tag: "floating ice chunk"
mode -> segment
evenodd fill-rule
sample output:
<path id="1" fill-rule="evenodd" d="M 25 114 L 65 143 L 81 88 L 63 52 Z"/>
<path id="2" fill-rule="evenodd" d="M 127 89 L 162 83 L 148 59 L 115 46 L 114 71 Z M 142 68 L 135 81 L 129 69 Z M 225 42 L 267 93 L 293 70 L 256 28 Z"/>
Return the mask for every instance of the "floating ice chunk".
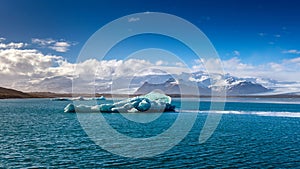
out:
<path id="1" fill-rule="evenodd" d="M 84 101 L 85 100 L 84 97 L 80 96 L 78 97 L 72 98 L 73 101 Z"/>
<path id="2" fill-rule="evenodd" d="M 112 112 L 112 110 L 115 106 L 112 104 L 100 104 L 102 105 L 97 105 L 99 106 L 99 110 L 102 112 Z"/>
<path id="3" fill-rule="evenodd" d="M 108 113 L 119 112 L 125 113 L 150 112 L 158 112 L 175 111 L 175 106 L 171 105 L 171 97 L 165 95 L 160 93 L 153 92 L 149 93 L 149 94 L 128 99 L 111 104 L 102 104 L 94 106 L 92 106 L 80 105 L 76 106 L 72 104 L 67 105 L 64 110 L 66 112 L 104 112 Z"/>
<path id="4" fill-rule="evenodd" d="M 71 101 L 71 99 L 67 98 L 52 98 L 51 101 Z"/>
<path id="5" fill-rule="evenodd" d="M 87 98 L 85 98 L 81 96 L 80 97 L 70 98 L 54 98 L 50 100 L 55 101 L 89 101 L 93 100 L 98 101 L 105 100 L 107 99 L 103 96 L 99 97 Z"/>
<path id="6" fill-rule="evenodd" d="M 71 103 L 69 104 L 64 108 L 64 112 L 74 113 L 75 112 L 75 108 L 74 104 Z"/>
<path id="7" fill-rule="evenodd" d="M 107 99 L 103 96 L 99 97 L 87 98 L 84 100 L 96 100 L 97 101 L 101 100 L 105 100 Z"/>

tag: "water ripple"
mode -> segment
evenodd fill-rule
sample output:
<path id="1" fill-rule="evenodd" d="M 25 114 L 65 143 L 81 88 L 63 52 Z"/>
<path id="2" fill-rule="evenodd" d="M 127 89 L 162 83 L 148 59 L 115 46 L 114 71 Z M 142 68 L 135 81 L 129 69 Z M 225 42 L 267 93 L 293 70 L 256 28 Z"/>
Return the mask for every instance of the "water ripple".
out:
<path id="1" fill-rule="evenodd" d="M 199 115 L 193 128 L 184 140 L 170 150 L 154 157 L 137 159 L 120 157 L 104 150 L 92 142 L 81 127 L 77 119 L 76 114 L 67 114 L 62 111 L 67 102 L 51 102 L 45 99 L 35 100 L 12 100 L 0 102 L 0 168 L 119 168 L 233 168 L 296 168 L 300 166 L 300 149 L 299 145 L 300 139 L 300 134 L 299 130 L 300 122 L 299 118 L 294 118 L 274 116 L 259 116 L 247 113 L 230 113 L 224 114 L 220 123 L 217 129 L 213 135 L 205 144 L 198 144 L 198 137 L 206 117 L 205 113 Z M 176 118 L 176 114 L 167 113 L 155 122 L 146 125 L 134 124 L 127 125 L 128 121 L 124 121 L 121 117 L 110 113 L 106 115 L 112 126 L 119 131 L 135 137 L 148 137 L 162 132 L 169 127 Z M 136 148 L 132 147 L 133 152 Z"/>

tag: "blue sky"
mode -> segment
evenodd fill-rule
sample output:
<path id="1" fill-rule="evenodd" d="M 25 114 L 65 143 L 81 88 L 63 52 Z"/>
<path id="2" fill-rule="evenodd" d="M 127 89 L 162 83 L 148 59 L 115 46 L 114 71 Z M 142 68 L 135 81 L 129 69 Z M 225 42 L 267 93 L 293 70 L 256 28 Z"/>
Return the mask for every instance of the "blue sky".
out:
<path id="1" fill-rule="evenodd" d="M 60 82 L 70 76 L 71 68 L 75 63 L 81 49 L 90 36 L 107 23 L 124 16 L 135 13 L 146 12 L 161 12 L 176 15 L 194 24 L 205 33 L 215 47 L 224 65 L 225 71 L 237 76 L 249 77 L 254 76 L 263 77 L 286 81 L 299 81 L 300 73 L 300 30 L 300 17 L 299 10 L 300 2 L 296 0 L 278 0 L 274 1 L 264 0 L 198 0 L 189 1 L 179 0 L 148 0 L 126 0 L 94 1 L 88 0 L 84 1 L 64 0 L 1 0 L 0 5 L 0 64 L 1 76 L 6 78 L 6 83 L 2 82 L 0 86 L 6 86 L 16 88 L 22 88 L 40 82 L 46 84 L 45 80 L 53 79 Z M 111 51 L 107 59 L 120 59 L 125 57 L 136 50 L 146 48 L 160 48 L 171 51 L 178 55 L 193 68 L 198 69 L 197 63 L 183 45 L 169 38 L 151 35 L 137 36 L 123 41 Z M 11 80 L 16 78 L 22 81 Z M 56 64 L 53 68 L 53 60 Z M 121 63 L 115 62 L 116 66 Z M 55 84 L 55 80 L 50 83 Z M 97 64 L 92 62 L 88 63 Z"/>
<path id="2" fill-rule="evenodd" d="M 0 36 L 12 41 L 30 42 L 32 38 L 46 38 L 61 39 L 76 43 L 68 52 L 61 54 L 71 61 L 76 57 L 82 46 L 89 37 L 102 26 L 109 22 L 122 16 L 134 13 L 149 11 L 164 12 L 176 15 L 185 19 L 191 22 L 197 26 L 205 33 L 215 46 L 222 59 L 228 59 L 233 56 L 233 51 L 239 51 L 240 55 L 240 59 L 248 63 L 258 64 L 288 58 L 298 57 L 295 55 L 281 53 L 285 50 L 300 49 L 300 44 L 298 40 L 300 37 L 300 16 L 298 13 L 300 2 L 296 1 L 259 1 L 255 0 L 237 1 L 232 0 L 206 1 L 155 1 L 75 1 L 67 0 L 59 1 L 57 0 L 45 1 L 32 0 L 24 1 L 7 0 L 9 1 L 2 1 L 0 7 L 0 20 L 2 23 L 0 29 Z"/>

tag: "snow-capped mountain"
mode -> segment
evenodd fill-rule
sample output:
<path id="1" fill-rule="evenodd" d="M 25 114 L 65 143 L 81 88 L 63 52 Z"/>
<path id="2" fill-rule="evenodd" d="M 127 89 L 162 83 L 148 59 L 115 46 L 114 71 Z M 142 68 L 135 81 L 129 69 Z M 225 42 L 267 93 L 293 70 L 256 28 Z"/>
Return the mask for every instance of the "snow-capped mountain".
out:
<path id="1" fill-rule="evenodd" d="M 164 91 L 167 94 L 180 94 L 193 95 L 194 88 L 197 87 L 201 95 L 210 95 L 212 90 L 218 91 L 222 90 L 226 91 L 227 95 L 244 95 L 262 93 L 269 92 L 273 90 L 258 83 L 253 79 L 252 80 L 235 77 L 228 74 L 223 75 L 219 74 L 208 74 L 204 72 L 196 72 L 191 74 L 185 73 L 172 77 L 168 79 L 163 83 L 153 83 L 148 81 L 144 82 L 142 86 L 136 90 L 135 94 L 144 94 L 152 91 L 156 89 Z M 180 89 L 184 89 L 181 92 Z"/>
<path id="2" fill-rule="evenodd" d="M 133 77 L 121 77 L 109 80 L 97 79 L 95 81 L 95 89 L 97 93 L 116 93 L 143 94 L 148 93 L 156 89 L 164 91 L 167 94 L 182 94 L 193 95 L 196 87 L 201 95 L 210 95 L 212 90 L 216 91 L 220 90 L 222 91 L 226 91 L 227 95 L 263 95 L 286 94 L 295 94 L 299 95 L 300 91 L 300 83 L 296 82 L 283 82 L 271 79 L 263 78 L 242 78 L 233 76 L 229 74 L 221 75 L 223 74 L 209 74 L 200 70 L 199 72 L 190 73 L 172 74 L 167 74 L 157 73 L 150 74 L 140 75 Z M 185 93 L 183 93 L 178 89 L 183 89 Z"/>
<path id="3" fill-rule="evenodd" d="M 160 90 L 167 94 L 178 94 L 183 93 L 184 90 L 184 94 L 189 95 L 193 95 L 194 93 L 195 86 L 190 85 L 187 83 L 183 83 L 185 82 L 181 80 L 179 81 L 174 80 L 176 79 L 171 78 L 166 81 L 166 82 L 158 84 L 154 84 L 146 82 L 139 88 L 137 90 L 135 93 L 136 94 L 145 94 L 150 92 L 154 90 Z M 195 89 L 198 89 L 201 94 L 209 95 L 210 93 L 210 89 L 207 87 L 203 87 L 199 86 Z"/>

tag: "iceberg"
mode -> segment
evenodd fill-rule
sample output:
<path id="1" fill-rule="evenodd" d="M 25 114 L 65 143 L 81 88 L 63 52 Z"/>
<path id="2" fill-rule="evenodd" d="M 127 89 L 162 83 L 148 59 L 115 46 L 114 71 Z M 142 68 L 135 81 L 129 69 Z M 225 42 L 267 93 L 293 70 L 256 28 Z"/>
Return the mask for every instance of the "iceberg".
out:
<path id="1" fill-rule="evenodd" d="M 171 97 L 164 94 L 159 93 L 155 92 L 152 92 L 145 95 L 127 99 L 115 103 L 109 104 L 101 104 L 93 106 L 81 105 L 77 106 L 71 103 L 67 105 L 64 109 L 64 112 L 70 113 L 81 112 L 92 112 L 113 113 L 128 113 L 149 112 L 174 112 L 175 110 L 175 106 L 171 104 Z"/>

